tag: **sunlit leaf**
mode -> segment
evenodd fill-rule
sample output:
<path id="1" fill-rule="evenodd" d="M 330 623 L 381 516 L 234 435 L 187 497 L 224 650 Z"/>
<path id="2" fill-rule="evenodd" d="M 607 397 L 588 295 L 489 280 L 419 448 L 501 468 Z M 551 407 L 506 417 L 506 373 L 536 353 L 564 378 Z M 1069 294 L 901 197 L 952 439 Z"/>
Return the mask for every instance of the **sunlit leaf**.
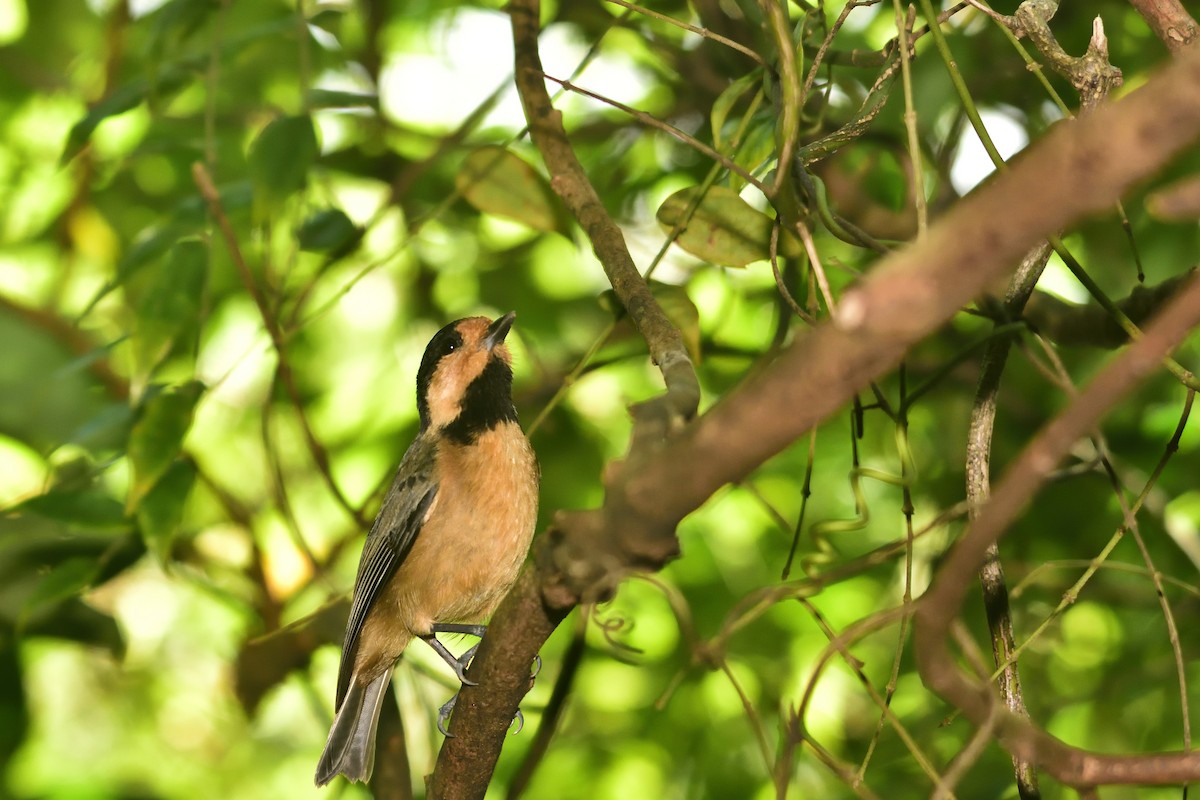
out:
<path id="1" fill-rule="evenodd" d="M 203 389 L 199 382 L 190 382 L 185 385 L 149 391 L 130 432 L 128 454 L 133 470 L 133 477 L 126 506 L 127 513 L 133 512 L 179 455 L 183 441 L 191 425 L 194 409 Z"/>
<path id="2" fill-rule="evenodd" d="M 185 504 L 194 482 L 195 469 L 189 460 L 179 459 L 172 463 L 138 505 L 136 516 L 138 527 L 149 548 L 162 561 L 169 555 L 171 543 L 180 525 Z"/>
<path id="3" fill-rule="evenodd" d="M 702 260 L 725 266 L 742 267 L 749 263 L 769 258 L 772 219 L 753 207 L 732 190 L 722 186 L 712 186 L 702 198 L 675 243 Z M 670 231 L 683 220 L 698 191 L 698 187 L 688 187 L 668 197 L 657 212 L 657 219 L 665 230 Z M 801 243 L 791 234 L 781 230 L 777 252 L 784 257 L 797 257 L 803 253 Z"/>
<path id="4" fill-rule="evenodd" d="M 564 231 L 561 206 L 545 179 L 525 161 L 504 148 L 497 146 L 488 146 L 476 149 L 467 156 L 455 179 L 455 185 L 469 203 L 480 211 L 516 221 L 536 230 L 547 231 Z"/>
<path id="5" fill-rule="evenodd" d="M 319 147 L 313 122 L 309 116 L 284 116 L 274 120 L 266 126 L 251 145 L 249 156 L 250 173 L 257 191 L 267 204 L 274 204 L 306 186 L 308 173 L 319 154 Z"/>
<path id="6" fill-rule="evenodd" d="M 137 309 L 137 318 L 133 340 L 135 361 L 148 373 L 167 355 L 186 332 L 197 330 L 208 269 L 208 246 L 200 239 L 190 238 L 176 243 L 146 289 Z"/>
<path id="7" fill-rule="evenodd" d="M 191 73 L 181 68 L 172 68 L 159 73 L 153 81 L 141 76 L 113 90 L 102 100 L 91 107 L 87 114 L 74 125 L 68 135 L 66 145 L 61 157 L 63 164 L 73 158 L 88 142 L 93 132 L 104 120 L 133 109 L 152 96 L 159 97 L 175 93 L 191 80 Z"/>
<path id="8" fill-rule="evenodd" d="M 297 239 L 301 249 L 305 251 L 327 253 L 331 255 L 340 255 L 349 251 L 361 238 L 363 233 L 341 209 L 332 208 L 316 212 L 304 221 L 297 233 Z"/>

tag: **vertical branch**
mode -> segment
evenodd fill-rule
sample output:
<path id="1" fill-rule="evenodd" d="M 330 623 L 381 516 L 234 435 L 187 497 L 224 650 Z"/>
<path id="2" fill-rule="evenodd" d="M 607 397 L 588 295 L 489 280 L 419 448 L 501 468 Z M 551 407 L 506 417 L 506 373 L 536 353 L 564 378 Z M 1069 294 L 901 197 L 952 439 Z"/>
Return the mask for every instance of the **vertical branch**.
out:
<path id="1" fill-rule="evenodd" d="M 923 162 L 917 125 L 911 70 L 911 48 L 912 28 L 915 16 L 915 7 L 910 5 L 906 16 L 902 11 L 900 0 L 894 0 L 894 6 L 898 39 L 900 46 L 900 58 L 902 82 L 905 110 L 903 118 L 907 134 L 907 141 L 912 173 L 910 179 L 913 203 L 916 211 L 918 238 L 924 235 L 928 224 L 928 217 L 925 190 Z"/>
<path id="2" fill-rule="evenodd" d="M 990 456 L 996 409 L 996 400 L 1001 378 L 1011 346 L 1011 337 L 999 336 L 990 340 L 984 352 L 978 388 L 971 412 L 966 453 L 966 486 L 970 520 L 977 518 L 990 493 Z M 1005 704 L 1012 712 L 1024 717 L 1028 716 L 1022 693 L 1019 674 L 1014 654 L 1016 648 L 1009 602 L 1009 595 L 997 544 L 993 543 L 987 550 L 984 563 L 979 572 L 986 617 L 991 635 L 994 660 L 999 669 L 999 689 Z M 1004 308 L 1010 318 L 1019 316 L 1033 291 L 1050 254 L 1049 244 L 1041 244 L 1027 254 L 1010 283 L 1005 299 Z M 1032 764 L 1014 756 L 1013 761 L 1019 794 L 1022 800 L 1032 800 L 1040 796 L 1036 773 Z"/>

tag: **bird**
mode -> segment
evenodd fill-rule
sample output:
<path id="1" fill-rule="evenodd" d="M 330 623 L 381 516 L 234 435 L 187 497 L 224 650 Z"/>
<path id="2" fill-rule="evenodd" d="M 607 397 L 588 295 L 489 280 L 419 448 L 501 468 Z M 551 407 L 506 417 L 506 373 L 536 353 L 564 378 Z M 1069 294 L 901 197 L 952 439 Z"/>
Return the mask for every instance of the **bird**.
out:
<path id="1" fill-rule="evenodd" d="M 493 320 L 480 316 L 458 319 L 439 330 L 428 343 L 416 375 L 419 432 L 405 453 L 364 544 L 355 581 L 337 682 L 335 717 L 314 778 L 320 787 L 342 774 L 349 780 L 366 782 L 372 773 L 378 720 L 393 668 L 414 636 L 428 643 L 451 667 L 462 684 L 471 685 L 464 672 L 474 649 L 457 658 L 435 637 L 439 633 L 483 635 L 486 621 L 515 581 L 530 546 L 537 515 L 539 470 L 532 447 L 520 426 L 512 398 L 512 357 L 504 341 L 514 323 L 515 311 Z M 453 705 L 457 694 L 439 712 L 439 730 Z"/>

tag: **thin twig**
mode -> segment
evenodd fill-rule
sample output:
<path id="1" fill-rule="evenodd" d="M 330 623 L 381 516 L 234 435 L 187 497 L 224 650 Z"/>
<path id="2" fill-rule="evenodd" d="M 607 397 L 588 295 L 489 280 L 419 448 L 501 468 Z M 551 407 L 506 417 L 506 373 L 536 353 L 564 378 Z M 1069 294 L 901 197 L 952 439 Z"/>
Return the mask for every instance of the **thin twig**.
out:
<path id="1" fill-rule="evenodd" d="M 543 73 L 541 77 L 558 84 L 568 91 L 588 97 L 622 111 L 640 123 L 665 133 L 690 147 L 735 174 L 767 195 L 771 195 L 771 189 L 735 161 L 683 131 L 647 113 L 610 98 L 597 94 L 575 84 L 571 80 L 557 78 Z"/>
<path id="2" fill-rule="evenodd" d="M 752 49 L 703 27 L 696 26 L 670 16 L 624 0 L 605 0 L 605 1 L 622 7 L 644 16 L 654 19 L 719 43 L 737 51 L 760 65 L 764 63 L 760 55 Z"/>

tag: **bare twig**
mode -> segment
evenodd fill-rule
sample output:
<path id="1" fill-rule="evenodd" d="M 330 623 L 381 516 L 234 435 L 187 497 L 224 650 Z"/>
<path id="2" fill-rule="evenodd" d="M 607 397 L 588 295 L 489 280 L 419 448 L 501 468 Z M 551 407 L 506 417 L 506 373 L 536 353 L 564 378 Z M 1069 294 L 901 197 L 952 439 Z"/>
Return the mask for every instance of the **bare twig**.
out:
<path id="1" fill-rule="evenodd" d="M 560 85 L 563 89 L 592 99 L 622 111 L 643 125 L 660 131 L 678 140 L 689 147 L 720 165 L 766 194 L 770 193 L 770 188 L 732 159 L 683 131 L 647 113 L 610 98 L 597 94 L 566 79 L 562 79 L 543 73 L 544 78 Z"/>
<path id="2" fill-rule="evenodd" d="M 977 517 L 990 492 L 990 457 L 996 410 L 996 398 L 1012 340 L 1008 336 L 990 339 L 983 355 L 979 383 L 972 408 L 966 454 L 966 485 L 971 519 Z M 1000 669 L 999 690 L 1006 706 L 1014 713 L 1027 716 L 1019 675 L 1014 655 L 1015 643 L 1007 586 L 998 548 L 994 545 L 988 549 L 985 561 L 979 572 L 985 611 L 992 639 L 994 661 Z M 1050 254 L 1049 244 L 1043 243 L 1026 255 L 1009 285 L 1004 307 L 1007 316 L 1018 317 L 1032 293 Z M 1025 800 L 1040 797 L 1036 773 L 1029 763 L 1013 759 L 1019 795 Z"/>
<path id="3" fill-rule="evenodd" d="M 670 16 L 624 0 L 606 0 L 606 1 L 630 10 L 638 14 L 660 21 L 722 44 L 746 56 L 759 65 L 763 64 L 761 56 L 753 50 L 739 43 L 706 28 L 690 24 Z"/>

